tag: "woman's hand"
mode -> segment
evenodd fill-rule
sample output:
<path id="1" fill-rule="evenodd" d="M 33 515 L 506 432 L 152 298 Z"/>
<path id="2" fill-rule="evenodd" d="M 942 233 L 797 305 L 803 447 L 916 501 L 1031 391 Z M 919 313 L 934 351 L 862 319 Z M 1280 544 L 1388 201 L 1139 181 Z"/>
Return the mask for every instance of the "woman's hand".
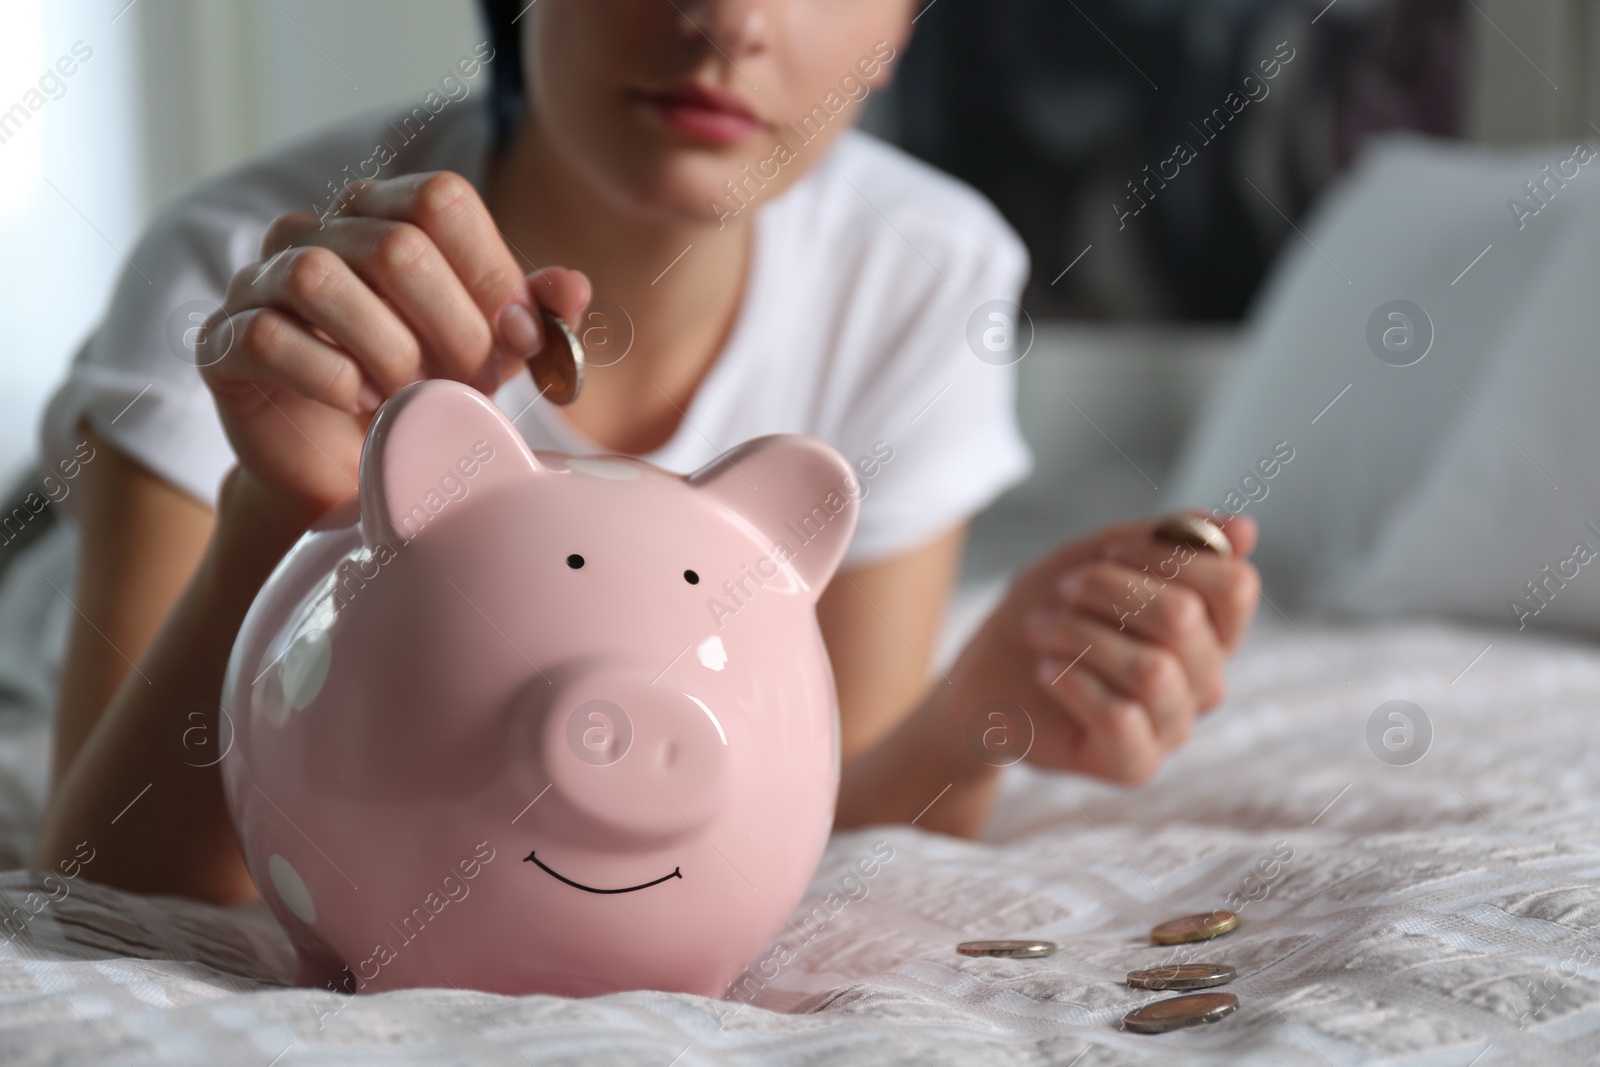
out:
<path id="1" fill-rule="evenodd" d="M 549 268 L 526 277 L 471 183 L 452 172 L 433 172 L 352 185 L 324 218 L 300 211 L 275 219 L 264 238 L 260 261 L 237 272 L 221 308 L 207 321 L 198 352 L 213 360 L 201 370 L 242 468 L 307 521 L 355 493 L 360 450 L 370 418 L 383 399 L 414 380 L 444 376 L 491 392 L 522 370 L 543 345 L 539 306 L 574 322 L 590 297 L 587 278 L 562 268 Z"/>
<path id="2" fill-rule="evenodd" d="M 957 664 L 953 679 L 961 696 L 949 712 L 970 717 L 993 699 L 1005 700 L 1026 710 L 1033 726 L 1029 761 L 1133 785 L 1148 780 L 1168 753 L 1187 740 L 1198 717 L 1222 701 L 1224 663 L 1242 641 L 1259 599 L 1260 576 L 1245 558 L 1258 540 L 1254 521 L 1239 516 L 1222 527 L 1236 550 L 1232 558 L 1152 538 L 1153 521 L 1122 524 L 1054 551 L 1024 571 Z"/>

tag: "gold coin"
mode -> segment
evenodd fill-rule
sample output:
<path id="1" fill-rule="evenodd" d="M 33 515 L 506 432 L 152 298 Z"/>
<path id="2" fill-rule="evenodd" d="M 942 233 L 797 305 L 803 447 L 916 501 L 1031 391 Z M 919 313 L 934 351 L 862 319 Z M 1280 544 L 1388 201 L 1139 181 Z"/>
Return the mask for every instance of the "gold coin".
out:
<path id="1" fill-rule="evenodd" d="M 579 338 L 563 319 L 546 309 L 541 309 L 541 318 L 544 328 L 545 344 L 529 364 L 532 377 L 541 394 L 555 404 L 564 406 L 573 402 L 580 394 L 584 380 L 585 354 Z"/>
<path id="2" fill-rule="evenodd" d="M 1211 963 L 1173 964 L 1135 970 L 1127 975 L 1127 984 L 1132 987 L 1154 990 L 1178 990 L 1201 989 L 1226 984 L 1234 980 L 1236 976 L 1235 969 L 1226 965 Z"/>
<path id="3" fill-rule="evenodd" d="M 1123 1029 L 1143 1033 L 1162 1033 L 1204 1023 L 1215 1022 L 1238 1009 L 1238 997 L 1227 993 L 1200 993 L 1176 997 L 1151 1003 L 1127 1013 L 1122 1019 Z"/>
<path id="4" fill-rule="evenodd" d="M 987 941 L 971 941 L 958 944 L 957 951 L 964 955 L 976 957 L 1028 958 L 1038 958 L 1050 956 L 1056 952 L 1058 946 L 1051 941 L 1028 940 L 989 940 Z"/>
<path id="5" fill-rule="evenodd" d="M 1153 928 L 1151 932 L 1151 939 L 1158 945 L 1172 945 L 1207 940 L 1230 932 L 1238 927 L 1240 921 L 1237 914 L 1231 911 L 1219 910 L 1214 912 L 1187 916 L 1165 922 Z"/>
<path id="6" fill-rule="evenodd" d="M 1231 543 L 1221 528 L 1216 524 L 1206 519 L 1185 515 L 1176 515 L 1164 519 L 1154 528 L 1153 535 L 1157 539 L 1209 550 L 1223 557 L 1231 557 L 1233 550 Z"/>

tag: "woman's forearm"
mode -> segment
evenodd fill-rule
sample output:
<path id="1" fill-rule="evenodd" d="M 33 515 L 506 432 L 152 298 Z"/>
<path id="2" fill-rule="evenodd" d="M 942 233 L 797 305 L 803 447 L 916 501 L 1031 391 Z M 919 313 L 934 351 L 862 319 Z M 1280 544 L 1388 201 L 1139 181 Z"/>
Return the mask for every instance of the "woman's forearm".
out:
<path id="1" fill-rule="evenodd" d="M 131 890 L 230 901 L 251 895 L 251 883 L 240 858 L 224 800 L 217 756 L 226 740 L 217 724 L 223 679 L 234 638 L 258 589 L 303 527 L 235 476 L 229 480 L 215 533 L 196 572 L 139 663 L 117 691 L 44 812 L 34 855 L 37 868 L 53 868 L 85 841 L 94 849 L 94 863 L 83 867 L 87 878 Z"/>
<path id="2" fill-rule="evenodd" d="M 59 788 L 77 755 L 131 669 L 131 660 L 143 655 L 199 565 L 215 528 L 215 511 L 142 466 L 85 423 L 78 427 L 82 440 L 74 455 L 82 460 L 75 487 L 60 499 L 75 501 L 79 533 L 71 624 L 54 714 L 50 793 Z"/>
<path id="3" fill-rule="evenodd" d="M 873 747 L 844 764 L 835 824 L 841 828 L 884 823 L 913 823 L 921 828 L 971 838 L 981 831 L 999 783 L 999 771 L 969 747 L 967 727 L 960 710 L 978 696 L 959 679 L 953 684 L 937 684 L 909 717 Z"/>

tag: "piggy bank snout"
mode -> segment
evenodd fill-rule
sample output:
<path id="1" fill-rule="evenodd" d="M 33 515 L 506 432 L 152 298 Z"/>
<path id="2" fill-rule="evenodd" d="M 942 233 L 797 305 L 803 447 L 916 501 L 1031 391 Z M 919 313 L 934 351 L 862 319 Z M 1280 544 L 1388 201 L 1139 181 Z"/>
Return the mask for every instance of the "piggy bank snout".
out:
<path id="1" fill-rule="evenodd" d="M 597 831 L 636 840 L 665 840 L 694 835 L 727 801 L 730 756 L 729 739 L 717 706 L 727 707 L 726 698 L 713 688 L 688 693 L 681 687 L 617 671 L 602 671 L 580 677 L 556 693 L 543 710 L 538 763 L 558 802 L 545 811 L 545 823 L 560 831 L 561 812 L 572 816 L 568 830 L 584 840 Z M 541 714 L 535 709 L 524 709 L 519 714 Z"/>

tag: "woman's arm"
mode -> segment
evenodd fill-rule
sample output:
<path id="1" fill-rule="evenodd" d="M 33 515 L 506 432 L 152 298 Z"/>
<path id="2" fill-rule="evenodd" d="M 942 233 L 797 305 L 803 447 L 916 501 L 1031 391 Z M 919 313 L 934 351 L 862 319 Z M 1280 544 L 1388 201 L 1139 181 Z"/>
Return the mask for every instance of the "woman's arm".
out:
<path id="1" fill-rule="evenodd" d="M 948 603 L 956 581 L 967 530 L 964 523 L 910 552 L 836 575 L 818 604 L 817 613 L 833 669 L 840 707 L 842 775 L 836 822 L 842 827 L 917 819 L 918 826 L 953 833 L 976 834 L 988 806 L 995 776 L 991 767 L 965 757 L 937 724 L 952 696 L 948 675 L 939 675 L 932 662 Z"/>
<path id="2" fill-rule="evenodd" d="M 133 671 L 129 671 L 81 747 L 44 814 L 35 851 L 35 866 L 51 869 L 85 841 L 94 847 L 96 858 L 90 878 L 134 891 L 182 895 L 223 902 L 251 897 L 255 891 L 237 849 L 223 794 L 218 761 L 196 758 L 187 738 L 197 726 L 221 743 L 217 714 L 227 660 L 243 617 L 266 576 L 310 521 L 237 471 L 226 481 L 215 531 L 188 582 Z"/>
<path id="3" fill-rule="evenodd" d="M 917 548 L 890 559 L 843 571 L 836 575 L 817 604 L 817 614 L 833 670 L 840 705 L 842 758 L 847 763 L 879 742 L 905 718 L 938 679 L 932 662 L 945 611 L 957 577 L 967 527 L 963 523 Z"/>
<path id="4" fill-rule="evenodd" d="M 80 431 L 92 450 L 78 482 L 77 520 L 80 532 L 75 588 L 59 591 L 71 599 L 74 609 L 54 721 L 51 791 L 55 793 L 112 696 L 128 676 L 143 684 L 131 666 L 139 660 L 197 566 L 214 523 L 214 512 L 139 465 L 86 426 Z"/>

